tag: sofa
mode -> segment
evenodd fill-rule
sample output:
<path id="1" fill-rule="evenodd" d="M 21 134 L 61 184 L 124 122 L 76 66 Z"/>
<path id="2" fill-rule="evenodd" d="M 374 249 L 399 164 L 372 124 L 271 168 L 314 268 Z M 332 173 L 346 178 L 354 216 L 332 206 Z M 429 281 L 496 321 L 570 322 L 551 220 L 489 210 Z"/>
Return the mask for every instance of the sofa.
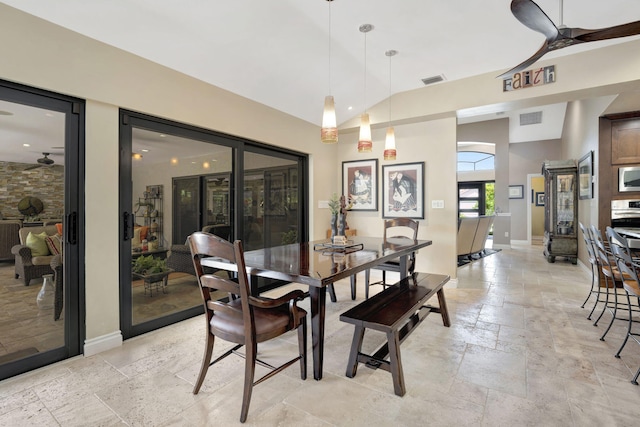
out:
<path id="1" fill-rule="evenodd" d="M 31 280 L 39 278 L 46 274 L 55 274 L 50 264 L 56 254 L 49 251 L 43 254 L 33 254 L 32 249 L 28 245 L 28 235 L 31 233 L 38 235 L 44 232 L 48 236 L 58 236 L 58 228 L 55 224 L 46 226 L 26 227 L 18 229 L 19 240 L 19 244 L 14 246 L 11 251 L 15 258 L 15 279 L 22 278 L 26 287 L 30 284 Z M 61 247 L 57 249 L 61 253 Z"/>
<path id="2" fill-rule="evenodd" d="M 14 256 L 11 251 L 14 246 L 20 244 L 19 235 L 19 230 L 22 226 L 22 221 L 18 220 L 0 220 L 0 260 L 13 260 Z"/>
<path id="3" fill-rule="evenodd" d="M 457 250 L 458 258 L 467 258 L 471 259 L 475 255 L 482 255 L 485 249 L 485 245 L 495 217 L 493 216 L 481 216 L 477 217 L 467 217 L 459 219 L 457 238 Z"/>

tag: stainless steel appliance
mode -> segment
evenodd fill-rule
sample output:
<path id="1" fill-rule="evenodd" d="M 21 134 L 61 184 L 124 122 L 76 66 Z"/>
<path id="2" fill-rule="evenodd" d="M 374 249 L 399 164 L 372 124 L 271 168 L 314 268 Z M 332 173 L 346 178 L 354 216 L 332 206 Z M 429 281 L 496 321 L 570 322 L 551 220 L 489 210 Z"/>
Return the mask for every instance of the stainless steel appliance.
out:
<path id="1" fill-rule="evenodd" d="M 628 167 L 619 167 L 619 192 L 625 192 L 640 191 L 640 166 L 632 166 Z"/>
<path id="2" fill-rule="evenodd" d="M 611 203 L 611 226 L 620 234 L 626 237 L 630 248 L 640 249 L 640 199 L 629 199 L 627 200 L 613 200 Z"/>

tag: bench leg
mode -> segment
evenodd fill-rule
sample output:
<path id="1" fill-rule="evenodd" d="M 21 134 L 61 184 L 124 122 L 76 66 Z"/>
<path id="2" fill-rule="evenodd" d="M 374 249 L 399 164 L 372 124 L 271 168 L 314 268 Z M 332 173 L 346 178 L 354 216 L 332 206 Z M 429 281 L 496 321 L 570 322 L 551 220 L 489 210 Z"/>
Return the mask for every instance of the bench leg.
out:
<path id="1" fill-rule="evenodd" d="M 390 362 L 390 369 L 392 376 L 395 394 L 402 397 L 405 393 L 405 385 L 402 367 L 400 351 L 400 343 L 398 331 L 392 331 L 387 333 Z"/>
<path id="2" fill-rule="evenodd" d="M 347 366 L 346 375 L 347 377 L 352 378 L 356 375 L 358 364 L 358 355 L 361 350 L 365 329 L 364 327 L 355 325 L 354 334 L 351 349 Z"/>
<path id="3" fill-rule="evenodd" d="M 442 315 L 443 324 L 446 328 L 450 326 L 450 320 L 447 307 L 444 293 L 443 289 L 439 289 L 437 293 L 440 309 L 441 317 Z"/>

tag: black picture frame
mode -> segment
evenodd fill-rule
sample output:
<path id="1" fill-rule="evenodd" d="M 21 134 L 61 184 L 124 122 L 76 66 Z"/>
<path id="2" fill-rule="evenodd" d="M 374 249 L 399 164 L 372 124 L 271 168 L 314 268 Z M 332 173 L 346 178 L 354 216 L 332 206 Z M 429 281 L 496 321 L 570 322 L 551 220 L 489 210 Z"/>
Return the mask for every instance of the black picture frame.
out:
<path id="1" fill-rule="evenodd" d="M 535 195 L 535 206 L 544 206 L 545 204 L 545 199 L 544 201 L 545 193 L 543 192 L 536 192 Z"/>
<path id="2" fill-rule="evenodd" d="M 424 208 L 424 204 L 425 174 L 424 170 L 425 166 L 424 162 L 417 162 L 382 166 L 382 214 L 383 218 L 391 218 L 402 217 L 416 219 L 424 219 L 425 215 Z"/>
<path id="3" fill-rule="evenodd" d="M 579 194 L 579 199 L 593 199 L 593 151 L 590 151 L 580 159 L 578 163 L 578 178 L 579 188 L 578 186 Z"/>
<path id="4" fill-rule="evenodd" d="M 369 160 L 347 161 L 342 161 L 342 193 L 347 199 L 350 205 L 350 210 L 355 211 L 378 211 L 378 159 L 367 159 Z"/>
<path id="5" fill-rule="evenodd" d="M 509 199 L 523 199 L 524 197 L 524 186 L 522 185 L 510 185 L 509 188 Z"/>

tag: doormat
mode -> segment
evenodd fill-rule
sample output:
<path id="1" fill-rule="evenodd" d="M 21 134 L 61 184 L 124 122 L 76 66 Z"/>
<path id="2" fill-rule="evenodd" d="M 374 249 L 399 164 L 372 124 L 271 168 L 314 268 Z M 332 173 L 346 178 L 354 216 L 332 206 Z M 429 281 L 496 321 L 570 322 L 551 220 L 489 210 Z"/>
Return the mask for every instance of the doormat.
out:
<path id="1" fill-rule="evenodd" d="M 31 347 L 24 349 L 20 350 L 0 356 L 0 365 L 13 361 L 24 358 L 31 355 L 39 353 L 37 349 L 33 347 Z"/>
<path id="2" fill-rule="evenodd" d="M 483 258 L 499 252 L 502 250 L 500 249 L 486 249 L 480 253 L 472 255 L 466 256 L 462 256 L 458 257 L 458 267 L 460 267 Z"/>

